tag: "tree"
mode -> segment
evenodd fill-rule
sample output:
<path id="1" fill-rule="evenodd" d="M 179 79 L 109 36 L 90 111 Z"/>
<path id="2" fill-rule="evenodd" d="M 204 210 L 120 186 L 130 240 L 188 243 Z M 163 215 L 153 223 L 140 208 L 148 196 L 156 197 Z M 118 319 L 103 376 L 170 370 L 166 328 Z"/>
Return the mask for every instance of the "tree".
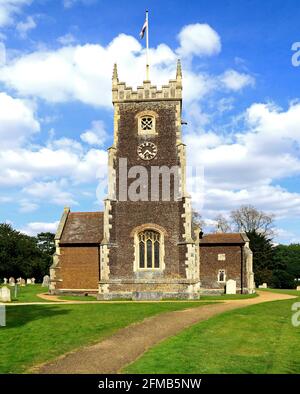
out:
<path id="1" fill-rule="evenodd" d="M 218 232 L 227 233 L 232 231 L 231 226 L 231 225 L 227 219 L 221 214 L 220 214 L 215 218 L 216 224 L 216 232 Z"/>
<path id="2" fill-rule="evenodd" d="M 258 285 L 265 282 L 270 285 L 272 281 L 272 273 L 274 266 L 274 249 L 271 240 L 266 237 L 266 235 L 259 233 L 255 230 L 246 233 L 250 241 L 250 248 L 253 253 L 253 268 L 255 280 Z"/>
<path id="3" fill-rule="evenodd" d="M 255 231 L 256 232 L 272 238 L 274 234 L 274 215 L 270 214 L 257 210 L 254 206 L 248 205 L 242 205 L 239 209 L 231 211 L 231 217 L 232 221 L 236 228 L 237 232 L 246 232 L 246 233 Z"/>
<path id="4" fill-rule="evenodd" d="M 295 279 L 300 277 L 300 245 L 279 245 L 275 247 L 267 236 L 261 233 L 254 231 L 246 233 L 250 241 L 250 247 L 253 253 L 253 267 L 256 283 L 259 284 L 266 282 L 269 287 L 280 288 L 295 288 L 297 283 Z"/>
<path id="5" fill-rule="evenodd" d="M 278 268 L 284 270 L 284 274 L 288 274 L 289 278 L 285 275 L 282 276 L 288 281 L 292 280 L 293 284 L 292 288 L 298 286 L 298 281 L 300 277 L 300 244 L 293 244 L 289 245 L 279 245 L 274 248 L 274 259 Z M 279 276 L 280 272 L 276 274 Z"/>
<path id="6" fill-rule="evenodd" d="M 45 274 L 49 272 L 49 267 L 51 263 L 51 257 L 37 247 L 37 238 L 23 234 L 13 229 L 11 225 L 4 223 L 0 225 L 0 278 L 12 276 L 16 278 L 20 276 L 26 278 L 35 277 L 39 282 Z"/>
<path id="7" fill-rule="evenodd" d="M 55 250 L 55 242 L 54 237 L 55 239 L 55 234 L 50 232 L 43 232 L 38 234 L 37 235 L 37 245 L 40 250 L 47 254 L 52 256 L 54 254 Z"/>
<path id="8" fill-rule="evenodd" d="M 201 214 L 198 212 L 193 210 L 192 215 L 192 224 L 193 228 L 198 227 L 202 230 L 205 225 L 205 221 L 202 218 Z"/>
<path id="9" fill-rule="evenodd" d="M 271 281 L 272 287 L 282 289 L 290 289 L 295 288 L 295 283 L 293 275 L 292 275 L 284 270 L 275 269 L 272 273 L 272 276 Z"/>

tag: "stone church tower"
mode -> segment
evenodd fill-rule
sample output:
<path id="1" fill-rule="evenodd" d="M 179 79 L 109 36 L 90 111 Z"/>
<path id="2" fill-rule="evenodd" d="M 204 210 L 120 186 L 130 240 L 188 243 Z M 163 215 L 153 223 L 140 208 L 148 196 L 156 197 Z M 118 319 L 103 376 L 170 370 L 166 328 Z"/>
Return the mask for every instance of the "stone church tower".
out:
<path id="1" fill-rule="evenodd" d="M 102 299 L 123 297 L 148 298 L 172 297 L 193 298 L 198 296 L 199 284 L 199 254 L 197 244 L 197 234 L 192 233 L 192 221 L 191 202 L 186 190 L 186 173 L 185 146 L 181 138 L 182 81 L 181 65 L 178 60 L 176 78 L 159 90 L 147 80 L 134 91 L 123 82 L 119 82 L 116 64 L 113 69 L 112 92 L 114 110 L 114 144 L 109 150 L 109 163 L 108 196 L 105 201 L 103 239 L 101 243 L 101 254 L 99 292 L 98 298 Z"/>
<path id="2" fill-rule="evenodd" d="M 200 238 L 200 230 L 192 226 L 191 200 L 186 189 L 186 167 L 185 146 L 182 141 L 181 129 L 182 97 L 182 75 L 180 61 L 177 62 L 176 79 L 171 80 L 159 90 L 147 80 L 136 91 L 119 81 L 116 64 L 113 71 L 112 94 L 114 110 L 114 135 L 113 144 L 108 150 L 108 195 L 104 202 L 104 212 L 71 212 L 69 208 L 65 208 L 55 237 L 56 249 L 50 271 L 50 293 L 96 294 L 99 300 L 126 298 L 130 299 L 197 298 L 202 294 L 211 294 L 225 293 L 227 280 L 235 281 L 237 293 L 254 292 L 254 282 L 252 264 L 252 253 L 249 247 L 249 240 L 245 234 L 208 234 Z"/>

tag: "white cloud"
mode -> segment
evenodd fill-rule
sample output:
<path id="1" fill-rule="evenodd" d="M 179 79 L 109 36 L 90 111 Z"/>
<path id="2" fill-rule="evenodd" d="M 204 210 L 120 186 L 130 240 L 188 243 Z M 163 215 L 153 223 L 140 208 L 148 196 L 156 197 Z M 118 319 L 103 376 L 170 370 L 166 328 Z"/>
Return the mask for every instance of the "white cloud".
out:
<path id="1" fill-rule="evenodd" d="M 107 174 L 107 152 L 103 150 L 90 149 L 86 154 L 78 163 L 77 167 L 73 172 L 73 178 L 76 182 L 81 183 L 93 181 L 97 179 L 105 179 Z"/>
<path id="2" fill-rule="evenodd" d="M 83 133 L 82 133 L 80 137 L 82 141 L 83 141 L 90 145 L 97 145 L 102 146 L 106 140 L 108 136 L 107 131 L 106 133 L 104 122 L 100 120 L 96 121 L 93 121 L 90 129 L 87 130 Z"/>
<path id="3" fill-rule="evenodd" d="M 0 27 L 1 27 L 12 24 L 14 20 L 14 16 L 20 13 L 22 9 L 22 7 L 26 5 L 30 5 L 32 2 L 32 0 L 0 0 Z"/>
<path id="4" fill-rule="evenodd" d="M 67 182 L 63 180 L 59 181 L 43 182 L 38 182 L 31 184 L 22 190 L 24 193 L 29 195 L 39 200 L 43 200 L 53 204 L 62 205 L 75 205 L 78 203 L 74 199 L 73 195 L 68 190 L 69 186 Z"/>
<path id="5" fill-rule="evenodd" d="M 227 88 L 234 91 L 238 91 L 242 89 L 247 86 L 254 86 L 255 82 L 255 79 L 251 76 L 247 74 L 243 73 L 240 73 L 236 71 L 231 69 L 232 70 L 227 70 L 220 78 L 221 84 L 222 82 L 225 86 Z"/>
<path id="6" fill-rule="evenodd" d="M 0 67 L 4 65 L 5 65 L 6 61 L 6 48 L 4 44 L 5 43 L 0 42 Z"/>
<path id="7" fill-rule="evenodd" d="M 107 152 L 103 150 L 90 149 L 89 151 L 81 153 L 77 151 L 62 149 L 41 148 L 35 151 L 23 148 L 24 149 L 6 150 L 0 151 L 0 165 L 1 169 L 0 176 L 0 185 L 7 186 L 18 186 L 27 185 L 31 182 L 37 179 L 47 179 L 51 178 L 58 179 L 67 177 L 77 184 L 91 182 L 105 177 L 107 170 Z"/>
<path id="8" fill-rule="evenodd" d="M 65 8 L 70 8 L 78 1 L 76 0 L 63 0 L 63 4 Z"/>
<path id="9" fill-rule="evenodd" d="M 54 222 L 31 222 L 27 224 L 24 228 L 19 230 L 21 232 L 31 236 L 35 236 L 39 233 L 44 232 L 50 232 L 55 233 L 57 229 L 59 222 L 60 221 L 56 221 Z"/>
<path id="10" fill-rule="evenodd" d="M 215 215 L 220 209 L 229 210 L 243 204 L 253 204 L 264 210 L 275 212 L 278 217 L 287 217 L 300 216 L 300 193 L 290 192 L 284 188 L 279 186 L 282 178 L 300 175 L 300 158 L 299 154 L 300 138 L 299 120 L 300 116 L 300 103 L 292 103 L 286 111 L 268 104 L 252 104 L 245 113 L 243 126 L 246 131 L 242 133 L 234 133 L 230 135 L 219 135 L 212 132 L 192 133 L 187 134 L 186 139 L 188 151 L 188 161 L 191 166 L 204 167 L 205 180 L 204 197 L 204 210 L 211 215 Z"/>
<path id="11" fill-rule="evenodd" d="M 40 130 L 40 126 L 38 121 L 35 116 L 35 111 L 33 105 L 28 101 L 13 98 L 5 93 L 0 93 L 0 130 L 1 148 L 6 147 L 14 147 L 20 145 L 24 140 Z"/>
<path id="12" fill-rule="evenodd" d="M 21 22 L 17 23 L 16 28 L 21 38 L 23 38 L 23 39 L 27 37 L 27 33 L 31 30 L 35 29 L 37 25 L 33 17 L 31 16 L 27 16 L 26 20 Z"/>
<path id="13" fill-rule="evenodd" d="M 75 4 L 80 3 L 82 3 L 84 5 L 89 5 L 93 4 L 97 2 L 97 0 L 63 0 L 63 4 L 64 8 L 68 9 L 72 8 Z"/>
<path id="14" fill-rule="evenodd" d="M 64 137 L 59 139 L 51 140 L 48 142 L 47 147 L 48 148 L 52 150 L 60 150 L 67 151 L 71 153 L 83 154 L 83 148 L 81 144 L 77 141 L 69 138 Z"/>
<path id="15" fill-rule="evenodd" d="M 62 36 L 58 37 L 57 41 L 64 46 L 67 46 L 73 44 L 77 41 L 75 37 L 70 33 L 68 33 Z"/>
<path id="16" fill-rule="evenodd" d="M 19 94 L 39 97 L 50 102 L 62 102 L 76 100 L 96 106 L 111 107 L 111 82 L 109 77 L 112 73 L 113 63 L 118 62 L 120 80 L 125 80 L 129 86 L 136 87 L 145 77 L 145 50 L 136 38 L 121 33 L 105 47 L 96 44 L 74 45 L 65 44 L 65 46 L 53 51 L 42 49 L 32 53 L 16 57 L 0 69 L 0 80 L 8 87 L 16 90 Z M 196 24 L 185 27 L 180 34 L 180 46 L 176 52 L 163 43 L 154 48 L 150 48 L 151 70 L 151 78 L 159 86 L 166 83 L 170 78 L 175 77 L 176 60 L 179 52 L 183 56 L 198 56 L 211 55 L 220 51 L 220 45 L 217 33 L 207 25 Z M 202 72 L 195 73 L 187 61 L 184 71 L 185 85 L 183 98 L 187 101 L 197 100 L 218 86 L 216 79 Z M 199 37 L 190 42 L 187 37 L 196 33 L 201 32 Z"/>
<path id="17" fill-rule="evenodd" d="M 7 203 L 12 202 L 12 198 L 7 196 L 0 196 L 0 203 Z"/>
<path id="18" fill-rule="evenodd" d="M 26 199 L 22 199 L 19 203 L 19 211 L 22 213 L 29 213 L 37 210 L 39 206 L 35 203 Z"/>
<path id="19" fill-rule="evenodd" d="M 190 56 L 209 56 L 217 54 L 221 51 L 221 41 L 220 37 L 217 32 L 213 29 L 207 24 L 196 23 L 196 24 L 187 25 L 179 32 L 178 38 L 180 43 L 180 47 L 177 51 L 179 55 L 183 57 Z"/>

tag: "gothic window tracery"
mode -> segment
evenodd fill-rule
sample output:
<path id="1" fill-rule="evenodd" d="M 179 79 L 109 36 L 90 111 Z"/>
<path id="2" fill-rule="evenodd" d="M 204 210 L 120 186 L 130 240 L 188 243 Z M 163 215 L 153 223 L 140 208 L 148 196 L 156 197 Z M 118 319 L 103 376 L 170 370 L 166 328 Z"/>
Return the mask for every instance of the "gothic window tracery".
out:
<path id="1" fill-rule="evenodd" d="M 139 249 L 138 247 L 139 253 L 139 269 L 160 269 L 161 243 L 161 238 L 159 232 L 151 230 L 145 230 L 138 235 Z"/>

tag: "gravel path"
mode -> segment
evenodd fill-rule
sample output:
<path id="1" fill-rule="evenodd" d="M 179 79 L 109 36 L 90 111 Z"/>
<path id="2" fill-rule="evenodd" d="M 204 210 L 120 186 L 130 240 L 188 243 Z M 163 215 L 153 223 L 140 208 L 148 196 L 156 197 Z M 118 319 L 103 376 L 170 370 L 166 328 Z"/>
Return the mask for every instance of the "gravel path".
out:
<path id="1" fill-rule="evenodd" d="M 141 322 L 131 325 L 120 330 L 112 336 L 102 341 L 95 345 L 85 347 L 64 355 L 52 362 L 34 368 L 32 372 L 41 374 L 84 373 L 94 374 L 109 373 L 118 373 L 123 367 L 132 362 L 142 355 L 146 350 L 168 337 L 175 335 L 185 328 L 223 312 L 264 302 L 294 298 L 293 296 L 268 292 L 260 292 L 259 297 L 239 300 L 228 300 L 221 303 L 201 306 L 184 310 L 164 313 L 148 318 Z"/>

